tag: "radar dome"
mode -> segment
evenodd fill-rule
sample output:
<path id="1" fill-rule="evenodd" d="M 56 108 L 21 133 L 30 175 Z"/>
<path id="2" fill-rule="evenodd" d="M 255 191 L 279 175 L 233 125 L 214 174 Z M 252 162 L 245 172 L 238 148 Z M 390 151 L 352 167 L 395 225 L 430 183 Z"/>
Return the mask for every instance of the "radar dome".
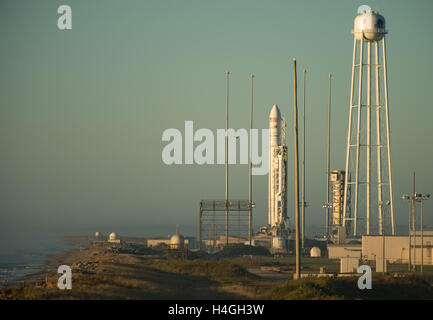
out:
<path id="1" fill-rule="evenodd" d="M 176 234 L 172 236 L 170 240 L 170 244 L 173 245 L 183 245 L 184 243 L 184 239 L 182 235 Z"/>
<path id="2" fill-rule="evenodd" d="M 386 33 L 385 26 L 385 18 L 377 12 L 373 11 L 364 11 L 354 19 L 354 28 L 353 32 L 355 36 L 355 39 L 360 40 L 362 39 L 366 41 L 378 41 L 382 39 Z"/>
<path id="3" fill-rule="evenodd" d="M 116 240 L 117 237 L 116 232 L 115 234 L 114 232 L 109 235 L 109 240 Z"/>
<path id="4" fill-rule="evenodd" d="M 95 236 L 97 239 L 100 235 L 100 233 L 99 232 L 95 232 Z"/>
<path id="5" fill-rule="evenodd" d="M 321 257 L 321 252 L 320 248 L 316 247 L 312 247 L 314 248 L 311 248 L 310 252 L 310 256 L 313 257 Z"/>

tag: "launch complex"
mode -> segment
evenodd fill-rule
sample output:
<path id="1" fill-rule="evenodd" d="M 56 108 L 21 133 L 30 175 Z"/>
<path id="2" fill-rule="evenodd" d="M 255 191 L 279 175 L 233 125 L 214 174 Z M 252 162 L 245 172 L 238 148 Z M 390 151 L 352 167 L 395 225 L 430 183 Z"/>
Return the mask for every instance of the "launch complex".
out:
<path id="1" fill-rule="evenodd" d="M 421 237 L 415 226 L 415 203 L 428 199 L 429 195 L 415 194 L 403 197 L 411 206 L 409 234 L 397 237 L 395 229 L 393 188 L 391 167 L 390 116 L 388 100 L 387 57 L 385 37 L 388 32 L 385 28 L 385 18 L 376 11 L 364 8 L 354 20 L 353 37 L 353 52 L 348 125 L 345 161 L 345 168 L 331 169 L 329 162 L 329 130 L 330 122 L 328 118 L 328 152 L 326 202 L 323 206 L 326 217 L 325 236 L 319 239 L 325 243 L 328 257 L 342 259 L 342 272 L 353 272 L 362 260 L 376 260 L 376 271 L 385 271 L 387 263 L 396 262 L 402 263 L 407 262 L 410 270 L 415 269 L 416 261 L 422 264 L 433 264 L 432 251 L 433 232 L 426 234 L 427 244 L 425 244 L 421 224 Z M 304 191 L 299 199 L 297 149 L 296 66 L 295 62 L 295 194 L 295 217 L 296 233 L 289 223 L 288 184 L 288 151 L 286 135 L 287 123 L 276 104 L 271 107 L 269 117 L 269 156 L 267 224 L 254 232 L 252 222 L 254 203 L 252 198 L 251 153 L 250 149 L 249 200 L 230 200 L 228 190 L 228 164 L 226 160 L 226 199 L 217 200 L 202 200 L 199 205 L 200 219 L 199 247 L 213 253 L 232 243 L 240 243 L 255 246 L 264 246 L 274 253 L 294 254 L 295 240 L 297 250 L 300 232 L 303 249 L 305 236 L 304 213 L 307 206 Z M 252 128 L 253 102 L 253 76 L 251 76 L 250 132 Z M 228 72 L 226 72 L 227 88 L 226 95 L 226 130 L 228 130 Z M 331 79 L 330 75 L 329 100 L 329 119 L 331 99 Z M 299 207 L 302 207 L 302 229 L 300 223 Z M 305 112 L 305 74 L 304 70 L 304 116 Z M 303 152 L 302 165 L 306 161 Z M 305 190 L 304 178 L 301 189 Z M 228 150 L 226 145 L 226 159 Z"/>

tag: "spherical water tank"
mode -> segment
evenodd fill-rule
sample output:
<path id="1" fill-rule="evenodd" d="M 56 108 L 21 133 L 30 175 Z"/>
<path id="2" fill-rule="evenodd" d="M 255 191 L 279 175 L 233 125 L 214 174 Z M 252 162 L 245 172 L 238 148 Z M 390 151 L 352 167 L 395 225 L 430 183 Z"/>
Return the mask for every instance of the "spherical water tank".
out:
<path id="1" fill-rule="evenodd" d="M 115 234 L 114 232 L 109 235 L 109 240 L 116 240 L 117 237 L 116 232 Z"/>
<path id="2" fill-rule="evenodd" d="M 312 247 L 314 248 L 311 248 L 310 252 L 310 256 L 313 257 L 321 257 L 321 252 L 320 248 L 316 247 Z"/>
<path id="3" fill-rule="evenodd" d="M 386 33 L 385 26 L 385 18 L 377 12 L 373 11 L 365 11 L 357 16 L 354 21 L 354 28 L 353 32 L 356 39 L 359 40 L 364 39 L 364 41 L 378 41 L 382 39 Z"/>
<path id="4" fill-rule="evenodd" d="M 275 249 L 285 249 L 285 242 L 283 238 L 281 237 L 273 237 L 272 240 L 272 248 Z"/>

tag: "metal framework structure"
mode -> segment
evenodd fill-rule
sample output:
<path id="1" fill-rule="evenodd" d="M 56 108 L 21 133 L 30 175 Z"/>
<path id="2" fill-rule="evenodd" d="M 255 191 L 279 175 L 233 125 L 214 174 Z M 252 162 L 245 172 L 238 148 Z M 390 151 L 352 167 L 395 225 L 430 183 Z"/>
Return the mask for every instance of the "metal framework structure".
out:
<path id="1" fill-rule="evenodd" d="M 333 170 L 329 175 L 331 195 L 331 201 L 332 205 L 331 208 L 332 214 L 331 216 L 332 226 L 343 226 L 343 214 L 344 192 L 344 182 L 345 172 L 338 170 Z"/>
<path id="2" fill-rule="evenodd" d="M 379 224 L 377 229 L 380 235 L 385 218 L 380 203 L 390 201 L 390 214 L 392 234 L 395 235 L 391 164 L 390 131 L 388 96 L 385 33 L 386 34 L 384 18 L 376 12 L 364 12 L 355 19 L 352 72 L 350 96 L 350 107 L 348 133 L 347 137 L 344 194 L 344 216 L 343 225 L 352 229 L 354 237 L 361 233 L 358 220 L 365 220 L 365 232 L 368 236 L 372 232 L 371 221 L 372 212 L 377 212 Z M 377 186 L 377 194 L 372 195 L 372 187 Z M 372 161 L 372 152 L 376 153 L 376 161 Z M 352 188 L 352 196 L 349 200 L 348 191 Z M 360 216 L 360 211 L 365 211 L 365 218 Z M 376 170 L 372 170 L 372 165 L 376 166 Z M 375 125 L 376 132 L 371 128 Z M 372 120 L 372 113 L 376 115 Z M 382 122 L 385 117 L 385 126 Z M 372 136 L 375 140 L 372 144 Z M 361 165 L 361 159 L 365 166 Z"/>
<path id="3" fill-rule="evenodd" d="M 255 205 L 248 200 L 230 200 L 226 202 L 225 200 L 201 200 L 199 204 L 199 244 L 201 250 L 203 241 L 208 241 L 213 249 L 217 250 L 219 237 L 224 235 L 226 239 L 226 243 L 230 241 L 230 237 L 234 237 L 248 241 L 249 237 L 249 221 L 250 217 L 249 212 Z M 229 234 L 224 233 L 229 230 Z M 230 229 L 228 227 L 227 222 L 230 226 Z"/>

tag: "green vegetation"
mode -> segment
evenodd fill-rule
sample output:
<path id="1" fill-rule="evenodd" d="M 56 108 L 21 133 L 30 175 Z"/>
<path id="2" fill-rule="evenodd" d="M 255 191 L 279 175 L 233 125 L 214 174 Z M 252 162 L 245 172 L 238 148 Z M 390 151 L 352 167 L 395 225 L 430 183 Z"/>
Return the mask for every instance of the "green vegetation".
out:
<path id="1" fill-rule="evenodd" d="M 431 283 L 418 276 L 410 276 L 397 278 L 387 275 L 374 275 L 373 278 L 372 290 L 360 290 L 357 286 L 358 277 L 342 278 L 307 278 L 296 281 L 292 280 L 287 281 L 284 286 L 272 290 L 268 297 L 271 299 L 285 300 L 302 299 L 377 299 L 381 300 L 388 299 L 433 299 L 433 287 Z"/>
<path id="2" fill-rule="evenodd" d="M 246 269 L 227 260 L 218 260 L 214 259 L 210 260 L 203 260 L 196 259 L 192 260 L 156 260 L 148 261 L 147 265 L 152 269 L 166 272 L 202 276 L 206 276 L 212 279 L 232 279 L 241 277 L 246 279 L 251 278 L 256 278 L 256 276 L 248 272 Z"/>
<path id="3" fill-rule="evenodd" d="M 270 256 L 269 250 L 261 246 L 252 246 L 241 244 L 230 244 L 230 245 L 223 248 L 222 250 L 215 254 L 216 257 L 221 258 L 238 257 L 244 255 Z"/>

